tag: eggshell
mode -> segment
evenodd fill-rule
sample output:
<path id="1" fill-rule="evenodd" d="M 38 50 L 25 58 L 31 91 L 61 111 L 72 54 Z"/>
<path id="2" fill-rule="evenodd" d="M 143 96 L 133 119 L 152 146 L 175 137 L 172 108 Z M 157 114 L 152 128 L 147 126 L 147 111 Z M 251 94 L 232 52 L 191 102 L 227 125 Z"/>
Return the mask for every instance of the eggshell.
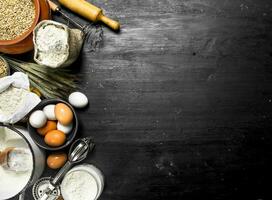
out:
<path id="1" fill-rule="evenodd" d="M 73 118 L 73 113 L 69 106 L 65 105 L 67 104 L 62 103 L 58 103 L 57 105 L 56 103 L 55 110 L 55 115 L 57 119 L 60 123 L 64 125 L 68 125 L 72 122 Z"/>
<path id="2" fill-rule="evenodd" d="M 71 105 L 77 108 L 82 108 L 88 105 L 88 99 L 86 95 L 80 92 L 74 92 L 70 94 L 68 100 Z"/>
<path id="3" fill-rule="evenodd" d="M 50 131 L 46 134 L 44 139 L 45 143 L 49 145 L 49 146 L 56 147 L 60 146 L 64 144 L 66 139 L 66 135 L 61 131 L 57 130 L 54 130 Z"/>
<path id="4" fill-rule="evenodd" d="M 40 135 L 45 136 L 48 132 L 52 130 L 56 130 L 57 128 L 57 123 L 54 121 L 52 121 L 48 120 L 45 125 L 45 126 L 42 127 L 37 129 L 37 131 Z"/>
<path id="5" fill-rule="evenodd" d="M 56 120 L 56 118 L 54 110 L 55 109 L 55 105 L 51 104 L 46 106 L 43 108 L 43 111 L 48 119 L 51 120 Z"/>
<path id="6" fill-rule="evenodd" d="M 67 154 L 63 153 L 52 153 L 54 154 L 50 154 L 47 159 L 47 164 L 49 168 L 53 169 L 57 169 L 63 166 L 67 160 Z"/>
<path id="7" fill-rule="evenodd" d="M 59 130 L 65 133 L 65 134 L 69 134 L 71 131 L 73 127 L 73 123 L 71 123 L 68 125 L 64 125 L 59 122 L 57 124 L 57 130 Z"/>
<path id="8" fill-rule="evenodd" d="M 39 110 L 34 111 L 31 115 L 30 114 L 29 121 L 30 125 L 35 128 L 40 128 L 44 126 L 46 124 L 47 120 L 46 116 L 43 111 Z"/>

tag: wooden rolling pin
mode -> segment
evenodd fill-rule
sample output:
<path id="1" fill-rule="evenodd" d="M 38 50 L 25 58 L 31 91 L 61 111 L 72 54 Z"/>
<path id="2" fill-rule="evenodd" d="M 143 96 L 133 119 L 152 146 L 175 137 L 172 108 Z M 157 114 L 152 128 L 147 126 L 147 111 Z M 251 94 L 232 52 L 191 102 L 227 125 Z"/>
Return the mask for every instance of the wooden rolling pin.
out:
<path id="1" fill-rule="evenodd" d="M 60 4 L 67 8 L 91 21 L 96 22 L 101 21 L 111 28 L 116 31 L 120 29 L 120 25 L 119 22 L 113 20 L 103 15 L 103 13 L 102 9 L 99 8 L 88 2 L 84 0 L 58 0 Z"/>

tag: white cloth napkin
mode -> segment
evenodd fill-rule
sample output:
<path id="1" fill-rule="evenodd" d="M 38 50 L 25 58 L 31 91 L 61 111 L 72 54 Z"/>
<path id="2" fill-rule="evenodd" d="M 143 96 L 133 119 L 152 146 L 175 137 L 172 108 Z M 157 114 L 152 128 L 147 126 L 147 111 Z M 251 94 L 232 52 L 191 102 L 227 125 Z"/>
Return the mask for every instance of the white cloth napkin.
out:
<path id="1" fill-rule="evenodd" d="M 0 95 L 11 86 L 18 88 L 21 88 L 27 91 L 27 93 L 23 102 L 13 114 L 7 115 L 1 112 L 1 109 L 0 112 L 0 122 L 7 124 L 13 124 L 21 120 L 22 119 L 41 101 L 39 97 L 34 93 L 30 92 L 30 85 L 29 80 L 27 75 L 21 72 L 16 72 L 10 76 L 5 76 L 7 77 L 0 78 Z"/>

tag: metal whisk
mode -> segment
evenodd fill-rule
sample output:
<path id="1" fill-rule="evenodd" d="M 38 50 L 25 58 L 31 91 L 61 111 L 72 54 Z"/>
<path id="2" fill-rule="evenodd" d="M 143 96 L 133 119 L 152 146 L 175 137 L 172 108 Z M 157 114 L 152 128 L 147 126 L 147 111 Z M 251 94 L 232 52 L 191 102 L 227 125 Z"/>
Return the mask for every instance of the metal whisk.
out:
<path id="1" fill-rule="evenodd" d="M 57 199 L 60 194 L 59 187 L 59 183 L 63 177 L 73 165 L 82 161 L 86 158 L 88 153 L 93 150 L 95 145 L 91 137 L 87 137 L 85 138 L 79 139 L 77 140 L 71 145 L 68 156 L 68 160 L 65 164 L 54 177 L 46 177 L 42 178 L 35 183 L 32 190 L 34 199 L 39 200 L 53 200 Z"/>
<path id="2" fill-rule="evenodd" d="M 52 11 L 60 14 L 69 22 L 70 22 L 76 27 L 80 29 L 84 34 L 84 45 L 87 46 L 88 51 L 95 51 L 95 50 L 98 45 L 102 40 L 103 36 L 103 31 L 101 26 L 99 25 L 95 25 L 92 23 L 87 25 L 83 25 L 70 18 L 67 14 L 62 11 L 61 7 L 56 4 L 50 0 L 47 0 L 50 7 Z"/>

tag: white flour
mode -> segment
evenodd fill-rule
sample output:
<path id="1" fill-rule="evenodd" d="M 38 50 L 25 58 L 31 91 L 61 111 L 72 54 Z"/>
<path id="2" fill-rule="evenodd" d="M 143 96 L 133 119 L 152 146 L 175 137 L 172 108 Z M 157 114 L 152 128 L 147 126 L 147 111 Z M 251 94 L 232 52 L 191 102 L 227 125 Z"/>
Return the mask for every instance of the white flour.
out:
<path id="1" fill-rule="evenodd" d="M 25 186 L 28 182 L 31 176 L 32 172 L 32 168 L 25 172 L 18 172 L 7 170 L 0 166 L 0 199 L 7 199 L 12 197 L 21 191 Z M 29 151 L 29 147 L 22 137 L 13 131 L 5 127 L 0 127 L 0 151 L 4 150 L 7 147 L 23 148 Z M 28 166 L 32 166 L 33 160 L 31 153 L 28 158 L 24 160 L 26 165 Z"/>
<path id="2" fill-rule="evenodd" d="M 68 36 L 66 31 L 61 27 L 51 24 L 52 25 L 41 26 L 43 27 L 39 28 L 36 34 L 36 47 L 38 50 L 38 58 L 36 58 L 46 65 L 56 65 L 61 62 L 65 59 L 67 55 L 68 43 Z"/>
<path id="3" fill-rule="evenodd" d="M 29 91 L 20 88 L 16 88 L 11 86 L 6 90 L 4 92 L 0 93 L 0 113 L 1 113 L 8 116 L 13 114 L 23 103 L 25 99 L 25 97 L 28 92 Z"/>
<path id="4" fill-rule="evenodd" d="M 77 170 L 79 171 L 74 171 L 67 174 L 63 180 L 61 190 L 64 200 L 95 200 L 98 192 L 98 186 L 96 181 L 92 175 L 85 171 Z"/>

